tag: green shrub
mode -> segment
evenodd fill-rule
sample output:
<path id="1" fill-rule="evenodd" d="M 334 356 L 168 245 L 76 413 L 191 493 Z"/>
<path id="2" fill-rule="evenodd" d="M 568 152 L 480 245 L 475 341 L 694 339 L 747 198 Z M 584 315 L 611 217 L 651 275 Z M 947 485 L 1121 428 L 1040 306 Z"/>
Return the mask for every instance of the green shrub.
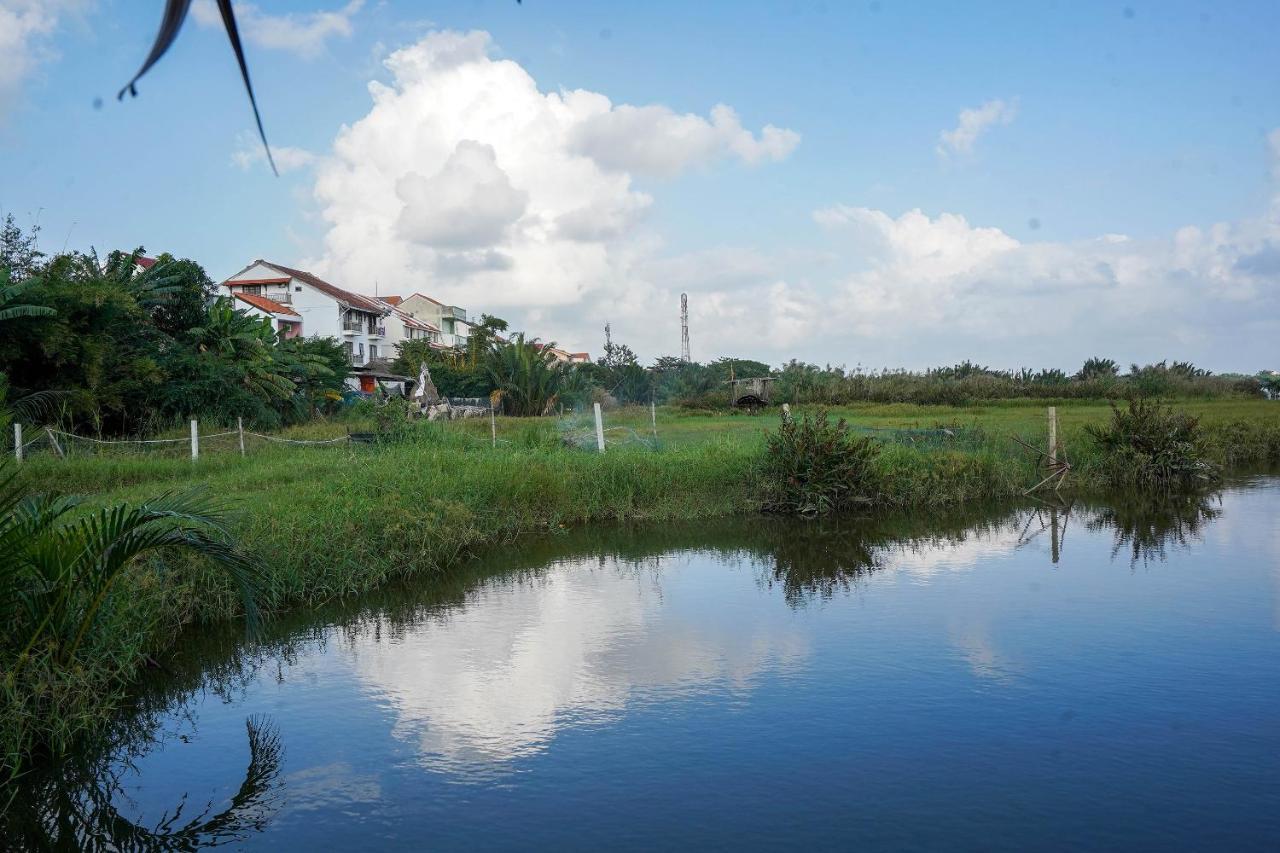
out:
<path id="1" fill-rule="evenodd" d="M 778 432 L 767 436 L 761 474 L 764 493 L 762 508 L 769 512 L 809 515 L 825 514 L 858 503 L 871 503 L 876 495 L 872 465 L 880 446 L 870 438 L 853 436 L 844 418 L 832 425 L 824 409 L 811 419 L 806 413 L 798 421 L 784 410 Z"/>
<path id="2" fill-rule="evenodd" d="M 1172 488 L 1186 487 L 1213 481 L 1218 477 L 1218 468 L 1207 459 L 1199 419 L 1184 412 L 1177 412 L 1152 400 L 1132 399 L 1124 409 L 1112 404 L 1111 421 L 1104 426 L 1086 425 L 1085 430 L 1101 453 L 1103 478 L 1112 485 L 1139 485 Z"/>
<path id="3" fill-rule="evenodd" d="M 183 553 L 202 558 L 240 591 L 242 607 L 251 624 L 257 618 L 256 599 L 266 584 L 264 565 L 235 545 L 226 529 L 227 516 L 217 504 L 195 493 L 167 494 L 138 505 L 122 503 L 87 511 L 76 499 L 50 494 L 25 496 L 6 464 L 0 464 L 0 660 L 0 777 L 18 772 L 38 752 L 56 753 L 93 724 L 95 704 L 105 701 L 139 662 L 143 643 L 156 625 L 137 611 L 138 572 L 151 557 Z"/>

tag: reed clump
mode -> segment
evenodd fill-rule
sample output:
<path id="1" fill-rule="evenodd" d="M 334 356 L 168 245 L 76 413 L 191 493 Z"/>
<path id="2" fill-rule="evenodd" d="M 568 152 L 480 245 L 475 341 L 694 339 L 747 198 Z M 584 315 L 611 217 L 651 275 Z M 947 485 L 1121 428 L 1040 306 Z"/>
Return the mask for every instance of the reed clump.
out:
<path id="1" fill-rule="evenodd" d="M 875 502 L 877 491 L 874 463 L 880 447 L 872 438 L 854 436 L 843 417 L 832 424 L 826 411 L 821 409 L 816 415 L 803 414 L 797 419 L 784 410 L 778 430 L 768 435 L 760 471 L 764 511 L 783 514 L 822 515 L 858 504 L 868 505 Z"/>
<path id="2" fill-rule="evenodd" d="M 1221 467 L 1209 459 L 1199 418 L 1150 400 L 1134 399 L 1125 407 L 1112 405 L 1110 421 L 1104 425 L 1088 425 L 1084 428 L 1102 455 L 1100 471 L 1109 486 L 1134 487 L 1185 488 L 1214 482 L 1220 477 Z"/>

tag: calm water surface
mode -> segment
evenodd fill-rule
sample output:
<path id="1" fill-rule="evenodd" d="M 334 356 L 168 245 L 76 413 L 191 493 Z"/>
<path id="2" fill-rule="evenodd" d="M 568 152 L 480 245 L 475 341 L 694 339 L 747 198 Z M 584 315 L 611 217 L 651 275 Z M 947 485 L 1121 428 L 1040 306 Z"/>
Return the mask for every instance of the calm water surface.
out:
<path id="1" fill-rule="evenodd" d="M 195 847 L 215 842 L 252 850 L 731 847 L 831 847 L 873 849 L 1279 849 L 1280 822 L 1280 480 L 1258 479 L 1203 500 L 993 512 L 977 516 L 848 520 L 820 525 L 749 520 L 663 527 L 593 529 L 523 541 L 449 581 L 415 585 L 275 626 L 266 648 L 244 648 L 236 635 L 190 638 L 117 731 L 113 748 L 70 763 L 26 792 L 25 833 L 88 846 Z"/>

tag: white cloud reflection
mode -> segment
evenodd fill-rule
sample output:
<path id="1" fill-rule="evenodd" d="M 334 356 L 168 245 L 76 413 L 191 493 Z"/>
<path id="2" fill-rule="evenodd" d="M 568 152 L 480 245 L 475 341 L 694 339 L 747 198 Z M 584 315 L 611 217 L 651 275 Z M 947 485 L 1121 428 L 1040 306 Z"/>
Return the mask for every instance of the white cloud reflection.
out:
<path id="1" fill-rule="evenodd" d="M 662 559 L 660 575 L 608 562 L 573 561 L 553 566 L 546 574 L 493 581 L 473 592 L 465 607 L 451 609 L 393 642 L 378 642 L 366 631 L 354 646 L 356 675 L 395 711 L 395 735 L 416 741 L 421 762 L 461 779 L 509 771 L 513 761 L 542 752 L 561 729 L 606 723 L 630 705 L 655 697 L 717 688 L 731 694 L 749 691 L 763 672 L 788 670 L 808 655 L 807 636 L 781 609 L 753 613 L 750 620 L 733 620 L 724 607 L 725 590 L 717 584 L 717 608 L 690 606 L 698 590 L 683 583 L 666 583 L 689 564 L 687 558 Z M 758 591 L 749 587 L 743 593 L 758 599 Z M 663 590 L 679 588 L 673 600 Z"/>

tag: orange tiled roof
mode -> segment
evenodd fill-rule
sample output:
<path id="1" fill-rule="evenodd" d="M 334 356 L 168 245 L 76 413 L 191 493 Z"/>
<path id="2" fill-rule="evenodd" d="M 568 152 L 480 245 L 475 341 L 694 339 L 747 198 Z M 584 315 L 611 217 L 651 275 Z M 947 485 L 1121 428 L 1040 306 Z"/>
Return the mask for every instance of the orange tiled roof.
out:
<path id="1" fill-rule="evenodd" d="M 301 318 L 297 313 L 287 306 L 261 295 L 235 292 L 235 298 L 243 301 L 261 310 L 274 314 L 279 314 Z"/>

